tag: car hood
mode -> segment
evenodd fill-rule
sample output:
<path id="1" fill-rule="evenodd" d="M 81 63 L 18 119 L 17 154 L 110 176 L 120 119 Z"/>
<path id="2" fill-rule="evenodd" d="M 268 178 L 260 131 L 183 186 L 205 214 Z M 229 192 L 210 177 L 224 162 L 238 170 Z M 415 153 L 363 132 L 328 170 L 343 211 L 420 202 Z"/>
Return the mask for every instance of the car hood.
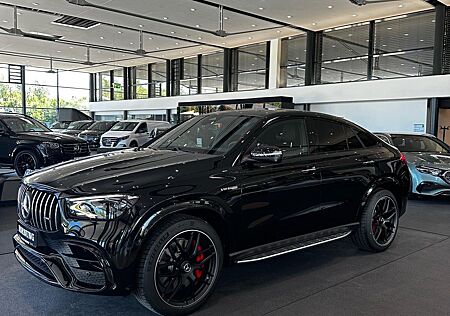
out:
<path id="1" fill-rule="evenodd" d="M 79 135 L 80 137 L 83 136 L 100 136 L 105 132 L 101 131 L 89 130 L 90 131 L 85 131 L 80 133 Z"/>
<path id="2" fill-rule="evenodd" d="M 104 137 L 121 137 L 130 135 L 134 132 L 130 131 L 108 131 L 101 136 Z"/>
<path id="3" fill-rule="evenodd" d="M 436 153 L 414 152 L 404 153 L 404 154 L 408 162 L 418 166 L 428 166 L 436 168 L 446 169 L 450 169 L 450 153 Z"/>
<path id="4" fill-rule="evenodd" d="M 18 138 L 21 140 L 42 141 L 56 142 L 64 144 L 67 143 L 82 143 L 86 142 L 76 137 L 56 132 L 26 132 L 18 134 Z"/>
<path id="5" fill-rule="evenodd" d="M 203 171 L 211 170 L 222 157 L 217 156 L 184 152 L 180 151 L 156 150 L 145 148 L 136 148 L 122 151 L 95 155 L 70 162 L 66 162 L 51 166 L 33 173 L 24 179 L 25 183 L 40 185 L 53 188 L 63 192 L 69 191 L 75 194 L 91 194 L 122 192 L 128 192 L 140 188 L 152 186 L 158 183 L 166 185 L 168 183 L 174 184 L 179 178 L 194 174 L 198 174 Z"/>

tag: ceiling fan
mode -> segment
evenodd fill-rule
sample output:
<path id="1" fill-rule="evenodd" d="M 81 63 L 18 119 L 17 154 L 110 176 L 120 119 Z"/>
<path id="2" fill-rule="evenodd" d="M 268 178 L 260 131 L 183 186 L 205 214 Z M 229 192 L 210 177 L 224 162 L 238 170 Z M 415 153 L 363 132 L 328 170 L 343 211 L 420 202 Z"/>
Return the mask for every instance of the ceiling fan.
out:
<path id="1" fill-rule="evenodd" d="M 56 35 L 52 35 L 36 32 L 26 32 L 18 28 L 18 19 L 17 8 L 18 7 L 14 6 L 14 25 L 12 28 L 8 28 L 0 26 L 0 30 L 2 30 L 9 34 L 17 36 L 19 36 L 37 39 L 47 40 L 51 41 L 55 41 L 63 38 L 63 36 Z"/>
<path id="2" fill-rule="evenodd" d="M 392 2 L 403 1 L 401 0 L 349 0 L 351 3 L 359 6 L 363 6 L 369 4 L 374 4 L 381 3 Z"/>

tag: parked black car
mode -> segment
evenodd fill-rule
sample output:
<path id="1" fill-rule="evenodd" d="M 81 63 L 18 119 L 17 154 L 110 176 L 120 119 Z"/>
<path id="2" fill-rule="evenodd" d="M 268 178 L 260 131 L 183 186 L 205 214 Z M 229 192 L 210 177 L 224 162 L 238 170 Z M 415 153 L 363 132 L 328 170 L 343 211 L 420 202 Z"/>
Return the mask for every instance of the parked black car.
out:
<path id="1" fill-rule="evenodd" d="M 89 120 L 84 120 L 82 121 L 77 121 L 71 122 L 65 130 L 64 130 L 60 132 L 68 135 L 77 136 L 82 132 L 86 130 L 92 125 L 96 122 Z"/>
<path id="2" fill-rule="evenodd" d="M 78 157 L 89 155 L 88 147 L 86 142 L 78 138 L 53 132 L 44 125 L 30 117 L 18 114 L 14 114 L 0 113 L 0 164 L 13 167 L 19 176 L 23 176 L 27 170 L 32 170 Z"/>
<path id="3" fill-rule="evenodd" d="M 91 149 L 96 149 L 100 147 L 100 138 L 103 134 L 111 129 L 117 122 L 118 121 L 98 121 L 93 124 L 86 130 L 80 133 L 79 133 L 78 137 L 84 139 L 88 142 L 90 150 Z"/>
<path id="4" fill-rule="evenodd" d="M 193 312 L 210 296 L 216 285 L 224 261 L 243 263 L 260 260 L 342 238 L 349 235 L 360 249 L 377 252 L 389 248 L 396 235 L 400 216 L 405 212 L 410 179 L 405 160 L 397 150 L 381 141 L 372 134 L 350 122 L 327 115 L 300 111 L 244 111 L 221 112 L 195 117 L 162 135 L 146 148 L 136 148 L 92 157 L 46 169 L 25 178 L 19 192 L 19 212 L 18 233 L 14 236 L 15 254 L 22 266 L 43 281 L 71 290 L 87 292 L 132 291 L 144 306 L 161 314 L 178 315 Z"/>

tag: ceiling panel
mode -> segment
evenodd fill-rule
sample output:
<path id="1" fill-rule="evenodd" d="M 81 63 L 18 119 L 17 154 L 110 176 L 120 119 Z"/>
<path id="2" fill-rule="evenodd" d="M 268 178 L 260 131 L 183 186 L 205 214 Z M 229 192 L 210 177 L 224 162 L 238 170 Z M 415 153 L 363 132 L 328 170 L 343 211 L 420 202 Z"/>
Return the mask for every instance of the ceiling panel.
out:
<path id="1" fill-rule="evenodd" d="M 217 8 L 193 1 L 183 0 L 135 0 L 131 1 L 113 0 L 89 0 L 94 4 L 152 17 L 191 26 L 194 30 L 94 8 L 73 5 L 64 0 L 5 0 L 0 4 L 0 26 L 11 28 L 13 24 L 13 9 L 1 5 L 6 4 L 18 5 L 32 10 L 19 10 L 20 15 L 18 25 L 21 30 L 64 36 L 60 43 L 10 36 L 0 32 L 0 64 L 28 60 L 27 64 L 38 66 L 47 64 L 50 57 L 55 58 L 55 65 L 67 69 L 79 68 L 85 71 L 96 71 L 110 67 L 137 65 L 158 60 L 157 58 L 170 59 L 214 52 L 223 47 L 234 47 L 302 33 L 298 29 L 283 27 L 277 24 L 235 13 L 225 10 L 224 30 L 228 33 L 240 33 L 222 37 L 199 30 L 216 31 L 219 27 L 219 13 Z M 286 22 L 309 29 L 324 29 L 340 25 L 427 9 L 432 7 L 422 0 L 408 0 L 358 7 L 345 0 L 322 1 L 290 0 L 277 1 L 273 0 L 217 0 L 216 2 L 250 12 Z M 89 30 L 83 30 L 52 24 L 60 14 L 64 14 L 86 18 L 103 23 Z M 159 33 L 160 35 L 144 33 L 144 48 L 148 53 L 146 57 L 134 53 L 139 47 L 139 30 L 146 32 Z M 91 61 L 96 63 L 92 68 L 85 65 L 87 45 L 92 47 L 90 51 Z M 43 60 L 37 59 L 35 63 L 29 54 L 23 58 L 13 56 L 21 53 L 39 55 Z"/>

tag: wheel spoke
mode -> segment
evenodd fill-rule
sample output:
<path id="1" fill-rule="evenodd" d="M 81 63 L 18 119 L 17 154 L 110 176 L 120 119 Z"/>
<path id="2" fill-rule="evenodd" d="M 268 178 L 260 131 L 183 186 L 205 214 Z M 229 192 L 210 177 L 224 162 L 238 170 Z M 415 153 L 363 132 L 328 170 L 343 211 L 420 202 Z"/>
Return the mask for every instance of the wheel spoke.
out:
<path id="1" fill-rule="evenodd" d="M 175 288 L 170 296 L 167 300 L 167 302 L 170 302 L 178 292 L 181 288 L 182 282 L 179 278 L 179 282 L 178 284 Z"/>
<path id="2" fill-rule="evenodd" d="M 191 256 L 193 257 L 197 255 L 199 242 L 200 242 L 200 232 L 198 232 L 194 248 Z"/>
<path id="3" fill-rule="evenodd" d="M 199 263 L 201 265 L 205 264 L 207 262 L 214 256 L 215 256 L 215 252 L 214 252 L 208 256 Z"/>

